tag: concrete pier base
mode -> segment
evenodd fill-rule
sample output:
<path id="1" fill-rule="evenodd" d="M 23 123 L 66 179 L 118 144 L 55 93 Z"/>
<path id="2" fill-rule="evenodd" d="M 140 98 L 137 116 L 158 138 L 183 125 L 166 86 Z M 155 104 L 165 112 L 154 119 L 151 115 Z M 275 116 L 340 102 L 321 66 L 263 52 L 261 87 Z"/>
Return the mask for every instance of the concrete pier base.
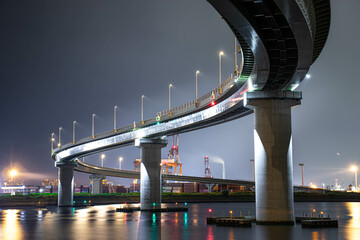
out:
<path id="1" fill-rule="evenodd" d="M 211 193 L 213 190 L 213 186 L 214 188 L 215 184 L 208 184 L 210 183 L 204 185 L 208 188 L 208 192 Z"/>
<path id="2" fill-rule="evenodd" d="M 89 177 L 92 183 L 92 188 L 91 192 L 93 195 L 96 194 L 101 194 L 103 193 L 102 180 L 106 178 L 104 175 L 97 174 L 93 174 Z"/>
<path id="3" fill-rule="evenodd" d="M 166 147 L 168 141 L 160 139 L 137 139 L 134 144 L 141 149 L 140 158 L 141 156 L 140 179 L 140 194 L 141 210 L 152 209 L 157 208 L 161 208 L 162 181 L 161 176 L 161 148 Z"/>
<path id="4" fill-rule="evenodd" d="M 291 92 L 279 92 L 267 94 L 266 92 L 258 95 L 250 93 L 246 101 L 246 107 L 253 108 L 255 115 L 254 145 L 255 157 L 255 181 L 256 203 L 256 220 L 258 224 L 294 224 L 293 182 L 292 142 L 291 119 L 291 107 L 301 104 L 301 93 L 297 95 Z"/>
<path id="5" fill-rule="evenodd" d="M 74 182 L 74 168 L 76 165 L 76 163 L 68 163 L 56 162 L 56 167 L 58 167 L 58 185 L 59 183 L 58 192 L 58 206 L 61 207 L 69 206 L 73 206 L 73 202 Z"/>

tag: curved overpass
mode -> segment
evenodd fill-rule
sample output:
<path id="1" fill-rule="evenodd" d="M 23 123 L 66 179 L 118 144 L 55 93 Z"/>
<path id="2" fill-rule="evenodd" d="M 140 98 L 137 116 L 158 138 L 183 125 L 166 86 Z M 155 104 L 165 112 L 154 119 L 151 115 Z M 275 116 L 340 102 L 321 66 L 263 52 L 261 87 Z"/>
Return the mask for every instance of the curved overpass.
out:
<path id="1" fill-rule="evenodd" d="M 111 168 L 100 167 L 90 164 L 79 161 L 77 161 L 77 168 L 76 166 L 77 171 L 87 173 L 102 175 L 115 177 L 126 178 L 136 179 L 140 179 L 140 172 L 126 170 L 122 170 Z M 225 179 L 211 178 L 200 177 L 179 175 L 172 175 L 162 174 L 162 178 L 163 180 L 191 182 L 205 183 L 216 184 L 231 185 L 254 186 L 254 182 L 250 181 L 236 180 Z"/>
<path id="2" fill-rule="evenodd" d="M 151 158 L 160 160 L 160 147 L 166 145 L 160 140 L 149 140 L 206 127 L 232 120 L 255 112 L 255 123 L 254 140 L 255 144 L 256 220 L 261 223 L 294 224 L 292 170 L 291 107 L 301 104 L 301 93 L 294 91 L 305 77 L 311 65 L 319 55 L 325 44 L 328 35 L 330 22 L 330 0 L 208 0 L 230 27 L 242 48 L 242 60 L 241 74 L 229 78 L 219 87 L 200 98 L 198 104 L 194 100 L 177 107 L 159 113 L 151 119 L 115 130 L 67 144 L 55 150 L 52 155 L 60 169 L 64 169 L 63 173 L 59 170 L 59 182 L 64 182 L 64 186 L 71 187 L 72 170 L 87 172 L 102 172 L 106 174 L 120 174 L 106 168 L 84 166 L 80 164 L 75 166 L 79 157 L 132 144 L 137 140 L 146 139 L 142 148 L 141 190 L 145 192 L 141 197 L 141 208 L 161 203 L 160 176 L 156 176 L 159 164 Z M 72 193 L 68 190 L 63 194 L 59 183 L 59 204 L 72 203 Z"/>
<path id="3" fill-rule="evenodd" d="M 139 138 L 153 138 L 172 135 L 178 133 L 187 132 L 232 120 L 249 114 L 253 111 L 244 107 L 243 100 L 245 91 L 294 90 L 298 86 L 321 51 L 326 41 L 330 22 L 330 5 L 328 0 L 298 0 L 294 1 L 282 0 L 267 1 L 227 0 L 208 0 L 220 14 L 232 30 L 241 45 L 243 58 L 241 74 L 229 79 L 222 84 L 223 94 L 219 93 L 219 87 L 198 99 L 200 105 L 196 106 L 195 100 L 183 104 L 170 110 L 170 115 L 168 110 L 158 113 L 154 118 L 146 120 L 142 123 L 136 123 L 136 128 L 132 125 L 121 128 L 114 131 L 98 134 L 94 138 L 90 137 L 79 140 L 74 144 L 70 143 L 54 150 L 52 157 L 59 162 L 72 161 L 76 158 L 119 147 L 132 144 Z M 160 121 L 156 121 L 156 117 L 160 116 Z M 215 93 L 215 100 L 210 97 Z M 217 104 L 211 107 L 213 101 Z"/>

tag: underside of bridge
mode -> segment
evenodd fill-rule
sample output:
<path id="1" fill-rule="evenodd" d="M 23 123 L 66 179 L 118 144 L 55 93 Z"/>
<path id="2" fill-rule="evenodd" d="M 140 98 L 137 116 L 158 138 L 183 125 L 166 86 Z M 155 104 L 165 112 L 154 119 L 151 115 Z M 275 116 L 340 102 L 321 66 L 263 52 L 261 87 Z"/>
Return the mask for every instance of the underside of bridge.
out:
<path id="1" fill-rule="evenodd" d="M 143 209 L 159 205 L 161 201 L 161 189 L 160 158 L 161 148 L 167 144 L 158 139 L 162 136 L 169 136 L 198 129 L 233 120 L 254 112 L 255 116 L 254 141 L 255 147 L 256 217 L 258 224 L 294 224 L 292 178 L 293 180 L 292 155 L 291 108 L 300 104 L 302 97 L 301 92 L 294 92 L 306 75 L 309 69 L 321 52 L 326 42 L 330 26 L 330 0 L 207 0 L 218 12 L 231 29 L 241 46 L 243 59 L 240 74 L 228 80 L 218 88 L 200 98 L 199 103 L 192 101 L 170 111 L 158 114 L 161 123 L 153 118 L 136 124 L 138 129 L 129 126 L 67 144 L 55 150 L 52 155 L 59 170 L 59 206 L 71 205 L 74 162 L 79 157 L 136 143 L 141 149 L 141 201 Z M 80 171 L 92 173 L 91 168 L 82 166 Z M 96 172 L 109 173 L 105 168 L 96 167 Z M 210 105 L 214 93 L 217 105 Z"/>

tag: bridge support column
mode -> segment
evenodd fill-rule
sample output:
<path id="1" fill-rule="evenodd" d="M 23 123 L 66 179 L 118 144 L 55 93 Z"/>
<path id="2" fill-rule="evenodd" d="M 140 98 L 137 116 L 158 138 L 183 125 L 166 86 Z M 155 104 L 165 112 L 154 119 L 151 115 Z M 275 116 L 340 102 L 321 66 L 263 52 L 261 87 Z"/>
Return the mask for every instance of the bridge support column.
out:
<path id="1" fill-rule="evenodd" d="M 213 188 L 215 185 L 216 184 L 208 183 L 204 185 L 208 188 L 208 192 L 210 193 L 213 192 Z"/>
<path id="2" fill-rule="evenodd" d="M 89 177 L 92 183 L 92 189 L 91 193 L 94 195 L 97 194 L 102 194 L 103 192 L 102 180 L 106 178 L 104 175 L 97 174 L 93 174 Z"/>
<path id="3" fill-rule="evenodd" d="M 161 148 L 166 147 L 168 141 L 160 139 L 137 139 L 135 142 L 135 146 L 139 147 L 141 150 L 140 158 L 141 156 L 140 179 L 140 193 L 141 209 L 144 210 L 146 209 L 161 208 L 162 181 L 161 176 Z"/>
<path id="4" fill-rule="evenodd" d="M 291 119 L 291 107 L 301 104 L 301 93 L 297 92 L 251 92 L 247 93 L 245 102 L 246 106 L 254 109 L 255 117 L 254 143 L 255 157 L 255 181 L 256 203 L 256 219 L 258 224 L 294 224 L 293 182 L 292 142 Z"/>
<path id="5" fill-rule="evenodd" d="M 56 162 L 56 167 L 58 167 L 58 185 L 59 183 L 58 190 L 58 206 L 60 207 L 69 206 L 73 206 L 73 202 L 74 182 L 74 167 L 78 164 L 74 163 L 68 163 Z"/>

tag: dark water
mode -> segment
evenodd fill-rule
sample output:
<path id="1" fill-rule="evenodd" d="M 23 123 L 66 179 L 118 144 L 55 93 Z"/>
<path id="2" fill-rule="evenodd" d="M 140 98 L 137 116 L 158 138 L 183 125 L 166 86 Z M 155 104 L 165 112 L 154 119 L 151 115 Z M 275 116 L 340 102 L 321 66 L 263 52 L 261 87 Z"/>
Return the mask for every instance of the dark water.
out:
<path id="1" fill-rule="evenodd" d="M 280 239 L 313 239 L 360 239 L 360 203 L 346 202 L 348 203 L 295 203 L 295 212 L 298 217 L 304 212 L 309 213 L 314 209 L 339 220 L 339 228 L 315 229 L 302 229 L 301 225 L 289 226 L 265 226 L 253 224 L 252 228 L 218 227 L 211 225 L 206 225 L 206 219 L 210 207 L 217 216 L 222 216 L 224 211 L 228 216 L 231 209 L 236 217 L 241 213 L 254 215 L 255 203 L 223 203 L 201 204 L 188 204 L 189 211 L 178 213 L 159 213 L 155 214 L 146 212 L 122 213 L 115 212 L 116 207 L 121 205 L 108 205 L 83 208 L 59 208 L 55 207 L 43 208 L 33 208 L 1 209 L 0 216 L 0 239 L 8 240 L 13 239 L 138 239 L 151 240 L 160 239 L 164 240 L 191 239 Z"/>

